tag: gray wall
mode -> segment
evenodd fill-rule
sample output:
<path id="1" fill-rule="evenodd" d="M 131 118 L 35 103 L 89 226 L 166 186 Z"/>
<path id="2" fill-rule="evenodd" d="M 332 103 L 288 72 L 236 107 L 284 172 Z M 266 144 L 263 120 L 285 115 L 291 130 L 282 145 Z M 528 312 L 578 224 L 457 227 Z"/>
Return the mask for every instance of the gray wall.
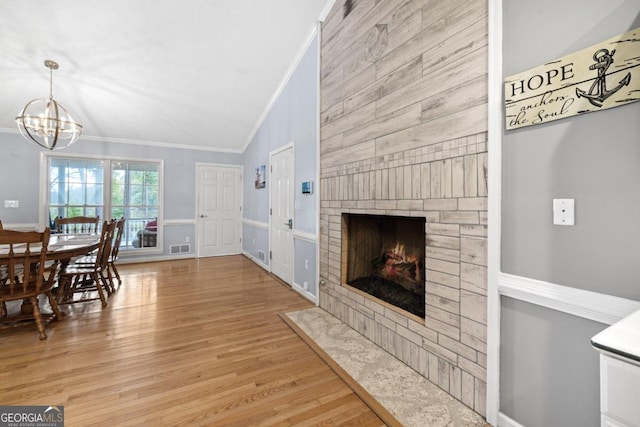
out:
<path id="1" fill-rule="evenodd" d="M 242 154 L 237 154 L 152 147 L 130 144 L 99 142 L 81 139 L 72 146 L 55 154 L 83 154 L 95 156 L 164 160 L 164 220 L 195 220 L 195 200 L 196 196 L 195 179 L 195 162 L 242 165 Z M 2 151 L 0 158 L 0 169 L 2 173 L 0 181 L 0 219 L 5 223 L 37 223 L 39 210 L 38 204 L 39 192 L 40 155 L 41 151 L 34 143 L 27 142 L 18 134 L 0 134 L 0 144 Z M 186 237 L 190 237 L 192 253 L 195 247 L 195 225 L 170 225 L 164 227 L 163 254 L 169 255 L 169 245 L 184 243 Z M 16 209 L 4 208 L 4 199 L 20 200 L 20 207 Z"/>
<path id="2" fill-rule="evenodd" d="M 295 193 L 294 230 L 317 236 L 318 185 L 316 181 L 317 167 L 318 86 L 318 49 L 316 36 L 303 56 L 292 75 L 244 153 L 244 163 L 245 175 L 252 174 L 259 165 L 269 165 L 269 153 L 292 142 L 294 143 L 295 163 Z M 301 286 L 306 281 L 309 285 L 309 290 L 317 297 L 316 243 L 303 242 L 297 239 L 294 248 L 294 282 Z M 253 180 L 244 179 L 244 218 L 264 224 L 269 223 L 269 193 L 270 177 L 267 171 L 266 188 L 255 189 Z M 269 236 L 267 231 L 250 223 L 245 222 L 244 229 L 243 250 L 256 258 L 259 250 L 269 254 Z M 301 184 L 305 181 L 314 181 L 314 193 L 310 195 L 302 195 Z M 309 269 L 304 268 L 304 259 L 309 261 Z M 269 262 L 268 255 L 265 264 Z"/>
<path id="3" fill-rule="evenodd" d="M 503 141 L 502 271 L 514 274 L 627 298 L 640 299 L 640 271 L 635 266 L 637 243 L 640 239 L 640 142 L 640 102 L 615 108 L 507 132 Z M 531 68 L 640 26 L 640 3 L 635 0 L 603 2 L 599 0 L 542 0 L 535 2 L 519 1 L 504 1 L 504 70 L 505 76 Z M 576 198 L 576 225 L 572 227 L 552 226 L 552 198 Z"/>
<path id="4" fill-rule="evenodd" d="M 503 172 L 501 266 L 504 272 L 605 294 L 640 300 L 640 272 L 637 268 L 637 243 L 640 239 L 640 131 L 640 102 L 541 125 L 505 132 L 503 139 Z M 527 426 L 550 425 L 598 425 L 598 377 L 597 354 L 589 346 L 590 337 L 606 326 L 517 301 L 505 299 L 502 304 L 501 357 L 501 410 L 515 420 Z M 635 0 L 541 0 L 534 2 L 519 0 L 504 0 L 503 4 L 504 76 L 527 70 L 640 26 L 640 3 Z M 572 227 L 552 226 L 552 198 L 576 198 L 576 225 Z"/>
<path id="5" fill-rule="evenodd" d="M 317 244 L 306 241 L 297 238 L 294 243 L 294 251 L 295 255 L 294 264 L 294 282 L 299 286 L 304 287 L 306 281 L 307 291 L 314 296 L 318 296 L 318 286 L 316 278 L 318 277 L 315 260 L 316 260 L 316 252 Z"/>
<path id="6" fill-rule="evenodd" d="M 501 412 L 525 426 L 545 426 L 580 427 L 599 426 L 599 375 L 598 354 L 590 346 L 590 338 L 604 328 L 601 324 L 509 298 L 502 297 L 501 331 L 502 335 L 500 392 L 501 396 Z"/>

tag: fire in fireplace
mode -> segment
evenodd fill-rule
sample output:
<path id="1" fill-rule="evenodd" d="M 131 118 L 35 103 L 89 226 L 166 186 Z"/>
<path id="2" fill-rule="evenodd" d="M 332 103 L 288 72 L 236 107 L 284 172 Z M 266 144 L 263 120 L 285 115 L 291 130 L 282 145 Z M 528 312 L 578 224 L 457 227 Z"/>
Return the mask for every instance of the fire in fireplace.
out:
<path id="1" fill-rule="evenodd" d="M 425 276 L 424 272 L 425 246 L 425 218 L 415 217 L 351 214 L 342 214 L 342 276 L 345 283 L 387 303 L 420 317 L 425 318 Z"/>

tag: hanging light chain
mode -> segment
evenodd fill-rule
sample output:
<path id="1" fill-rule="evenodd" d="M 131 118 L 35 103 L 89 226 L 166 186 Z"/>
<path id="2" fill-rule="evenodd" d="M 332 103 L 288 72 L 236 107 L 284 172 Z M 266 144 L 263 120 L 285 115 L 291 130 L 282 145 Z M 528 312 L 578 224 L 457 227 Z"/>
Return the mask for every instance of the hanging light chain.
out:
<path id="1" fill-rule="evenodd" d="M 44 65 L 50 69 L 50 88 L 49 99 L 51 100 L 53 99 L 52 92 L 52 88 L 53 84 L 52 81 L 53 69 L 58 70 L 59 66 L 55 61 L 49 60 L 45 60 Z"/>
<path id="2" fill-rule="evenodd" d="M 49 99 L 51 100 L 53 99 L 52 92 L 52 82 L 53 68 L 50 68 L 50 88 Z"/>

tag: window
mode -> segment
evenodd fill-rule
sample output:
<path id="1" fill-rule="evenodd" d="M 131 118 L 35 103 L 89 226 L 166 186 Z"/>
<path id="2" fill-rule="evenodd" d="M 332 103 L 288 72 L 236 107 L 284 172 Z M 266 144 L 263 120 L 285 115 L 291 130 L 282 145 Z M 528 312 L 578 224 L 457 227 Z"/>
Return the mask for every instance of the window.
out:
<path id="1" fill-rule="evenodd" d="M 63 217 L 80 216 L 94 216 L 98 215 L 103 219 L 104 195 L 104 161 L 85 159 L 71 159 L 51 158 L 49 169 L 49 210 L 50 222 L 59 216 Z"/>
<path id="2" fill-rule="evenodd" d="M 47 157 L 48 181 L 47 204 L 50 224 L 58 216 L 66 217 L 82 215 L 87 216 L 100 216 L 101 220 L 126 217 L 126 224 L 121 249 L 153 248 L 158 247 L 162 230 L 157 227 L 158 218 L 161 217 L 160 206 L 162 161 L 152 161 L 59 157 L 51 155 Z"/>
<path id="3" fill-rule="evenodd" d="M 111 166 L 111 217 L 116 218 L 125 217 L 127 221 L 123 241 L 129 242 L 132 247 L 155 247 L 157 243 L 157 231 L 159 179 L 159 171 L 158 164 L 137 162 L 119 161 L 112 161 Z"/>

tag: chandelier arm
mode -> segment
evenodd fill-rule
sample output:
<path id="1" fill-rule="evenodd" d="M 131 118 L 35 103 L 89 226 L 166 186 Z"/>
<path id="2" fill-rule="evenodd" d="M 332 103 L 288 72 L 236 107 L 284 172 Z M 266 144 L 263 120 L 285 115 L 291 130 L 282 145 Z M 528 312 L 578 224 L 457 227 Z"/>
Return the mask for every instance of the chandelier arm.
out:
<path id="1" fill-rule="evenodd" d="M 25 137 L 26 137 L 41 147 L 47 149 L 52 150 L 52 148 L 48 146 L 43 144 L 36 138 L 33 135 L 29 130 L 29 126 L 28 128 L 24 123 L 24 117 L 22 117 L 21 120 L 23 124 L 19 129 L 24 138 Z M 54 141 L 54 145 L 58 142 L 56 141 L 58 140 Z M 24 133 L 23 131 L 24 128 Z"/>
<path id="2" fill-rule="evenodd" d="M 53 141 L 51 145 L 51 150 L 55 149 L 55 148 L 57 144 L 60 127 L 59 114 L 58 103 L 56 102 L 52 99 L 51 101 L 54 107 L 55 116 L 54 136 Z"/>

